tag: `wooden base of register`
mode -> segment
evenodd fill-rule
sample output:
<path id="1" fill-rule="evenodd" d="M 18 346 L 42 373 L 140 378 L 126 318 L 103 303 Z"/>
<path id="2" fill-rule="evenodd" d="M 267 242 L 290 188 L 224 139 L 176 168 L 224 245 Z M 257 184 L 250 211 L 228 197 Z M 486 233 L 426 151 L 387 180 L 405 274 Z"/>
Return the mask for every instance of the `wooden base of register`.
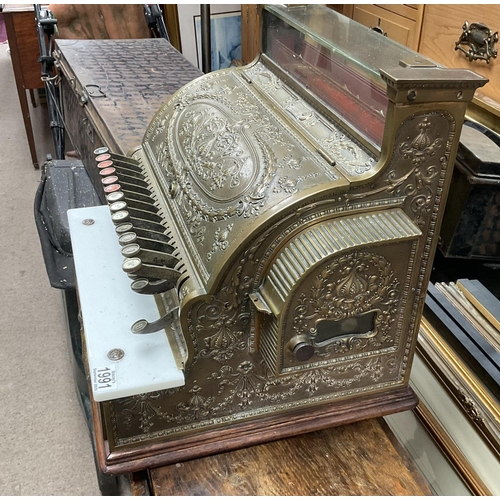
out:
<path id="1" fill-rule="evenodd" d="M 382 419 L 372 419 L 234 451 L 154 469 L 133 475 L 130 483 L 133 495 L 158 495 L 207 496 L 224 495 L 267 496 L 368 495 L 372 496 L 413 495 L 425 496 L 433 495 L 425 481 L 400 446 Z"/>
<path id="2" fill-rule="evenodd" d="M 388 403 L 394 411 L 401 411 L 416 405 L 416 399 L 410 388 L 388 396 L 383 409 L 372 403 L 373 396 L 367 398 L 363 416 L 358 413 L 357 417 L 366 419 L 354 423 L 349 403 L 337 404 L 335 412 L 313 408 L 307 416 L 297 416 L 296 427 L 276 420 L 267 426 L 258 425 L 259 430 L 250 428 L 233 430 L 232 436 L 225 430 L 210 432 L 196 442 L 184 443 L 175 450 L 165 451 L 165 443 L 144 445 L 126 452 L 110 452 L 102 424 L 100 404 L 93 402 L 93 409 L 97 457 L 100 468 L 107 474 L 129 474 L 133 495 L 432 495 L 431 491 L 383 420 L 374 417 L 388 413 Z"/>

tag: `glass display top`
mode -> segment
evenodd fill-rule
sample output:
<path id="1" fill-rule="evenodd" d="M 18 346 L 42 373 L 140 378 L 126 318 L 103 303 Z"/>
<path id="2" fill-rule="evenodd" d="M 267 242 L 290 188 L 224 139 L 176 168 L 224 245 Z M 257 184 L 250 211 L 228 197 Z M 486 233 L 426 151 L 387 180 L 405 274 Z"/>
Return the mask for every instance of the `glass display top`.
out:
<path id="1" fill-rule="evenodd" d="M 435 67 L 437 64 L 404 46 L 324 6 L 318 5 L 293 6 L 265 5 L 263 19 L 263 53 L 297 83 L 297 87 L 306 91 L 312 98 L 320 101 L 357 135 L 378 150 L 381 146 L 388 103 L 385 84 L 379 70 L 389 70 L 398 67 Z"/>
<path id="2" fill-rule="evenodd" d="M 368 29 L 364 26 L 344 16 L 325 6 L 312 4 L 312 5 L 285 6 L 281 5 L 266 5 L 265 9 L 269 11 L 323 46 L 363 65 L 366 70 L 378 75 L 380 69 L 386 69 L 400 65 L 401 60 L 409 65 L 428 66 L 439 66 L 437 63 L 373 30 Z"/>

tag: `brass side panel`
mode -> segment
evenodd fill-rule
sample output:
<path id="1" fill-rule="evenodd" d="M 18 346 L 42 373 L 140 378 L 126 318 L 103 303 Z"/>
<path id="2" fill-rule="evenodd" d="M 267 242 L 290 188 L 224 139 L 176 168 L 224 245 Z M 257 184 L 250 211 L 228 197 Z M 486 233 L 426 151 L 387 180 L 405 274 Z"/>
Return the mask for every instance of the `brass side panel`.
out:
<path id="1" fill-rule="evenodd" d="M 311 227 L 300 233 L 287 243 L 275 258 L 266 276 L 261 292 L 271 308 L 276 315 L 281 315 L 283 304 L 296 286 L 300 285 L 303 277 L 309 274 L 310 270 L 321 262 L 340 252 L 376 244 L 386 244 L 420 236 L 420 231 L 405 214 L 401 209 L 384 210 L 324 221 Z"/>
<path id="2" fill-rule="evenodd" d="M 259 348 L 269 366 L 277 375 L 305 370 L 336 363 L 348 356 L 364 355 L 398 349 L 406 320 L 408 291 L 415 264 L 414 260 L 420 231 L 400 209 L 391 209 L 355 216 L 341 217 L 319 223 L 300 233 L 287 243 L 275 257 L 267 273 L 261 292 L 274 314 L 263 315 Z M 292 348 L 306 345 L 310 352 L 307 360 L 297 360 Z M 372 317 L 370 326 L 365 322 L 368 316 Z M 335 334 L 332 328 L 340 329 Z"/>

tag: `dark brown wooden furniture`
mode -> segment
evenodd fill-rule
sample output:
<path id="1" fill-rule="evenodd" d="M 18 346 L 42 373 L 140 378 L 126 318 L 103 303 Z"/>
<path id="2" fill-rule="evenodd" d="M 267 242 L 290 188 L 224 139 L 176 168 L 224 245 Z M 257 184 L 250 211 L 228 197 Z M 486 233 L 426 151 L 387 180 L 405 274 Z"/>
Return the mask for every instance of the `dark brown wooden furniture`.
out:
<path id="1" fill-rule="evenodd" d="M 58 22 L 58 38 L 65 39 L 132 39 L 147 38 L 151 36 L 144 14 L 144 7 L 140 4 L 125 4 L 121 5 L 111 4 L 49 4 L 49 9 Z"/>
<path id="2" fill-rule="evenodd" d="M 5 4 L 3 11 L 17 89 L 31 156 L 34 167 L 38 169 L 38 162 L 29 106 L 26 91 L 30 92 L 32 103 L 35 107 L 34 89 L 39 89 L 44 87 L 41 77 L 41 68 L 38 58 L 40 54 L 37 33 L 33 5 L 15 5 Z"/>
<path id="3" fill-rule="evenodd" d="M 134 495 L 172 495 L 194 496 L 238 495 L 265 496 L 368 495 L 420 495 L 432 495 L 431 491 L 420 474 L 400 447 L 382 419 L 371 419 L 352 424 L 315 432 L 291 438 L 149 470 L 147 481 L 144 474 L 132 476 L 131 487 Z"/>

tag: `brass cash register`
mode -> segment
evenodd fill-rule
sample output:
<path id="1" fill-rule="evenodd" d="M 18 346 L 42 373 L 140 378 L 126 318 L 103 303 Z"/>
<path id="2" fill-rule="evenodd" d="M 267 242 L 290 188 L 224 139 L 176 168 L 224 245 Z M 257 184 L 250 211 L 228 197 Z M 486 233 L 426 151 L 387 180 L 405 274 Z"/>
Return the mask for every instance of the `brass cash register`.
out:
<path id="1" fill-rule="evenodd" d="M 176 461 L 412 408 L 417 402 L 408 382 L 422 308 L 466 107 L 476 89 L 488 81 L 470 71 L 445 68 L 324 7 L 314 6 L 270 6 L 263 8 L 262 53 L 251 65 L 209 73 L 184 86 L 159 109 L 140 144 L 125 157 L 102 148 L 95 155 L 123 259 L 122 269 L 135 293 L 153 295 L 160 319 L 136 317 L 127 334 L 138 339 L 165 334 L 183 380 L 164 389 L 100 400 L 106 444 L 102 466 L 107 472 L 122 472 Z"/>

